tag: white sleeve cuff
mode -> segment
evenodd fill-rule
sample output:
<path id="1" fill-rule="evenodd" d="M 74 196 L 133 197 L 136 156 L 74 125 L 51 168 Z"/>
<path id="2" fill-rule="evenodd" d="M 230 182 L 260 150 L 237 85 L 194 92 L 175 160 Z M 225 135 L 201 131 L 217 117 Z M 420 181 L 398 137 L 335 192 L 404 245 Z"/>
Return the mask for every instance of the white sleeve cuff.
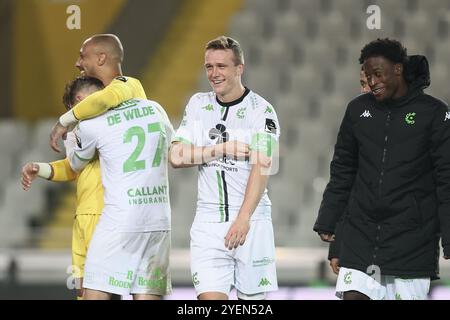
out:
<path id="1" fill-rule="evenodd" d="M 66 128 L 67 128 L 76 124 L 78 121 L 75 116 L 72 110 L 69 110 L 59 118 L 59 122 L 62 123 L 60 124 Z"/>
<path id="2" fill-rule="evenodd" d="M 52 171 L 51 165 L 48 163 L 42 163 L 36 162 L 38 163 L 34 163 L 39 167 L 37 175 L 42 178 L 49 179 L 51 175 Z"/>

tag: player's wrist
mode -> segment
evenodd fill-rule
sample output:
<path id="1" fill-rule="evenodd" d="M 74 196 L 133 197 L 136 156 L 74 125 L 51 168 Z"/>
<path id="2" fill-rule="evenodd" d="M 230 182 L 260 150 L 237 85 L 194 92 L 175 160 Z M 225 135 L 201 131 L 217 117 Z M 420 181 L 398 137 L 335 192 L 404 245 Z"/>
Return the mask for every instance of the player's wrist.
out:
<path id="1" fill-rule="evenodd" d="M 240 211 L 238 215 L 239 220 L 240 219 L 247 220 L 249 221 L 252 215 L 253 214 L 247 211 Z"/>
<path id="2" fill-rule="evenodd" d="M 38 166 L 38 170 L 37 175 L 42 178 L 47 179 L 51 179 L 51 178 L 53 175 L 53 170 L 50 164 L 49 163 L 45 163 L 35 162 L 34 164 Z"/>
<path id="3" fill-rule="evenodd" d="M 214 157 L 218 158 L 222 157 L 225 153 L 225 144 L 227 143 L 221 143 L 223 144 L 219 144 L 215 145 L 214 150 Z"/>
<path id="4" fill-rule="evenodd" d="M 78 120 L 75 116 L 72 109 L 65 113 L 59 118 L 59 122 L 63 127 L 67 128 L 74 125 L 78 122 Z"/>

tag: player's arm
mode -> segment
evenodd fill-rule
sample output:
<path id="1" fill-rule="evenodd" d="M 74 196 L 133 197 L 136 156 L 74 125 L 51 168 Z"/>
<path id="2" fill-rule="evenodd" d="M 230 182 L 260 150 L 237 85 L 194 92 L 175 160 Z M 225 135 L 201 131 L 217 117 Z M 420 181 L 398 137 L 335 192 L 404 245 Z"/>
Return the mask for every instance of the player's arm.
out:
<path id="1" fill-rule="evenodd" d="M 260 201 L 267 184 L 268 176 L 265 171 L 267 167 L 267 161 L 262 154 L 256 151 L 252 151 L 251 154 L 252 167 L 247 184 L 244 199 L 236 219 L 230 228 L 225 238 L 225 246 L 230 250 L 244 244 L 250 227 L 250 219 Z M 253 160 L 255 157 L 257 160 Z"/>
<path id="2" fill-rule="evenodd" d="M 438 203 L 438 210 L 439 224 L 441 232 L 441 243 L 444 252 L 443 255 L 445 259 L 450 259 L 450 123 L 447 119 L 450 109 L 443 102 L 441 106 L 437 106 L 433 119 L 431 127 L 431 156 L 434 168 L 436 183 L 436 192 Z"/>
<path id="3" fill-rule="evenodd" d="M 171 146 L 169 154 L 169 161 L 173 168 L 183 168 L 195 166 L 215 160 L 227 155 L 232 157 L 235 159 L 247 159 L 249 154 L 249 145 L 238 141 L 229 141 L 224 143 L 208 146 L 195 146 L 191 143 L 185 140 L 179 140 L 175 139 Z"/>
<path id="4" fill-rule="evenodd" d="M 271 106 L 267 106 L 267 108 L 261 109 L 255 117 L 253 130 L 254 132 L 251 138 L 250 153 L 250 161 L 252 168 L 247 183 L 243 202 L 236 219 L 231 226 L 225 238 L 225 246 L 229 249 L 236 248 L 240 245 L 244 245 L 250 226 L 250 219 L 259 203 L 267 185 L 269 175 L 271 174 L 272 158 L 277 147 L 280 131 L 277 117 L 275 111 Z M 269 108 L 270 112 L 266 113 Z"/>
<path id="5" fill-rule="evenodd" d="M 329 243 L 328 259 L 330 262 L 330 266 L 332 270 L 335 274 L 338 274 L 340 268 L 339 263 L 340 249 L 342 241 L 342 229 L 345 222 L 345 215 L 343 215 L 336 225 L 335 234 L 334 232 L 335 237 L 334 240 Z"/>
<path id="6" fill-rule="evenodd" d="M 68 158 L 64 158 L 66 159 L 56 161 L 49 163 L 52 168 L 53 174 L 53 175 L 48 179 L 52 181 L 59 182 L 72 181 L 76 179 L 78 175 L 71 167 Z"/>
<path id="7" fill-rule="evenodd" d="M 28 191 L 31 187 L 32 183 L 38 176 L 45 179 L 49 179 L 53 174 L 51 166 L 48 163 L 30 162 L 25 164 L 22 168 L 21 177 L 21 182 L 23 190 Z"/>
<path id="8" fill-rule="evenodd" d="M 236 219 L 230 228 L 225 238 L 225 246 L 229 249 L 236 248 L 240 245 L 244 245 L 250 226 L 250 219 L 259 203 L 267 185 L 269 175 L 272 162 L 273 151 L 276 147 L 279 134 L 279 129 L 275 126 L 271 132 L 259 132 L 253 135 L 251 144 L 250 161 L 252 168 L 247 183 L 244 199 Z M 277 123 L 276 119 L 271 119 L 273 124 Z"/>
<path id="9" fill-rule="evenodd" d="M 96 92 L 87 97 L 80 102 L 73 108 L 62 115 L 52 129 L 50 140 L 50 145 L 55 151 L 60 152 L 60 150 L 57 144 L 59 138 L 63 137 L 67 132 L 67 128 L 75 125 L 79 120 L 83 120 L 95 117 L 106 112 L 109 109 L 116 106 L 121 103 L 132 98 L 145 98 L 145 94 L 140 83 L 137 79 L 120 77 L 114 80 L 102 90 Z"/>
<path id="10" fill-rule="evenodd" d="M 49 180 L 57 182 L 67 181 L 71 181 L 75 179 L 77 175 L 71 168 L 69 162 L 67 158 L 63 160 L 60 160 L 48 163 L 44 163 L 32 162 L 25 164 L 22 169 L 22 178 L 21 180 L 23 188 L 26 191 L 30 189 L 32 183 L 36 177 L 40 177 Z M 65 147 L 67 156 L 74 152 L 72 151 L 76 145 L 76 138 L 74 132 L 70 132 L 67 134 L 67 138 L 64 142 Z"/>
<path id="11" fill-rule="evenodd" d="M 136 85 L 135 81 L 140 84 L 138 80 L 124 77 L 118 77 L 102 90 L 96 92 L 87 97 L 70 110 L 73 114 L 75 121 L 80 120 L 84 120 L 95 117 L 104 113 L 109 109 L 127 100 L 134 98 L 146 98 Z"/>
<path id="12" fill-rule="evenodd" d="M 21 181 L 23 189 L 27 191 L 31 188 L 32 182 L 38 177 L 56 182 L 60 182 L 71 181 L 77 178 L 77 174 L 71 168 L 67 158 L 65 159 L 56 161 L 48 163 L 40 162 L 30 162 L 26 164 L 22 167 L 22 177 Z"/>
<path id="13" fill-rule="evenodd" d="M 358 146 L 356 138 L 354 135 L 352 119 L 350 117 L 350 111 L 351 107 L 349 106 L 342 121 L 339 131 L 335 148 L 333 159 L 330 166 L 330 180 L 325 190 L 317 219 L 314 225 L 313 230 L 317 232 L 322 240 L 327 242 L 331 242 L 335 240 L 335 231 L 337 223 L 345 211 L 349 201 L 351 190 L 353 186 L 358 166 Z"/>
<path id="14" fill-rule="evenodd" d="M 73 171 L 79 172 L 92 160 L 95 158 L 97 150 L 96 148 L 97 144 L 97 133 L 94 128 L 95 124 L 91 122 L 96 120 L 81 121 L 76 134 L 78 143 L 75 147 L 73 152 L 68 157 L 70 165 Z"/>

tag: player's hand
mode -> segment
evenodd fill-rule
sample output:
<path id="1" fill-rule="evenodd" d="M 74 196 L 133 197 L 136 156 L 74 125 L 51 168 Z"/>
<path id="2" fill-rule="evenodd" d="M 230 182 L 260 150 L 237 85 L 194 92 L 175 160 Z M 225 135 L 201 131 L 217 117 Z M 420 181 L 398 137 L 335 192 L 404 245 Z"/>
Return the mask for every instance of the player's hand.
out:
<path id="1" fill-rule="evenodd" d="M 238 216 L 231 226 L 225 238 L 225 246 L 230 250 L 244 244 L 246 239 L 246 237 L 250 228 L 250 223 L 249 218 L 239 215 Z"/>
<path id="2" fill-rule="evenodd" d="M 50 145 L 53 150 L 57 152 L 61 152 L 61 151 L 58 145 L 58 141 L 60 138 L 65 139 L 69 128 L 63 127 L 59 121 L 53 126 L 50 136 Z"/>
<path id="3" fill-rule="evenodd" d="M 335 236 L 334 234 L 326 233 L 319 233 L 319 235 L 322 241 L 329 242 L 333 242 L 335 240 Z"/>
<path id="4" fill-rule="evenodd" d="M 340 267 L 339 266 L 339 259 L 337 258 L 332 258 L 330 261 L 330 266 L 333 272 L 337 275 L 339 272 Z"/>
<path id="5" fill-rule="evenodd" d="M 38 170 L 39 172 L 39 166 L 36 164 L 32 163 L 28 163 L 23 166 L 22 171 L 22 176 L 21 180 L 22 186 L 25 191 L 28 191 L 31 187 L 32 182 L 37 176 Z"/>
<path id="6" fill-rule="evenodd" d="M 245 143 L 235 140 L 231 141 L 229 141 L 224 144 L 224 153 L 228 156 L 232 157 L 236 160 L 245 160 L 249 159 L 249 145 Z"/>

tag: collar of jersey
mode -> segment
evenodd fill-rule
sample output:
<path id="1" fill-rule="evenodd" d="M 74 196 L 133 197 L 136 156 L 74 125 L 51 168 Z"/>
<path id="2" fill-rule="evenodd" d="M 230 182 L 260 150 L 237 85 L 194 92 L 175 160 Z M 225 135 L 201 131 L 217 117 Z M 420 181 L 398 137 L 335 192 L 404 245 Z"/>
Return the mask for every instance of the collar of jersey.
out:
<path id="1" fill-rule="evenodd" d="M 242 96 L 239 98 L 233 101 L 229 102 L 221 102 L 218 98 L 216 94 L 216 100 L 219 104 L 220 105 L 224 107 L 230 107 L 238 104 L 242 102 L 245 97 L 249 94 L 250 90 L 246 87 L 245 88 L 244 86 L 245 90 Z"/>

